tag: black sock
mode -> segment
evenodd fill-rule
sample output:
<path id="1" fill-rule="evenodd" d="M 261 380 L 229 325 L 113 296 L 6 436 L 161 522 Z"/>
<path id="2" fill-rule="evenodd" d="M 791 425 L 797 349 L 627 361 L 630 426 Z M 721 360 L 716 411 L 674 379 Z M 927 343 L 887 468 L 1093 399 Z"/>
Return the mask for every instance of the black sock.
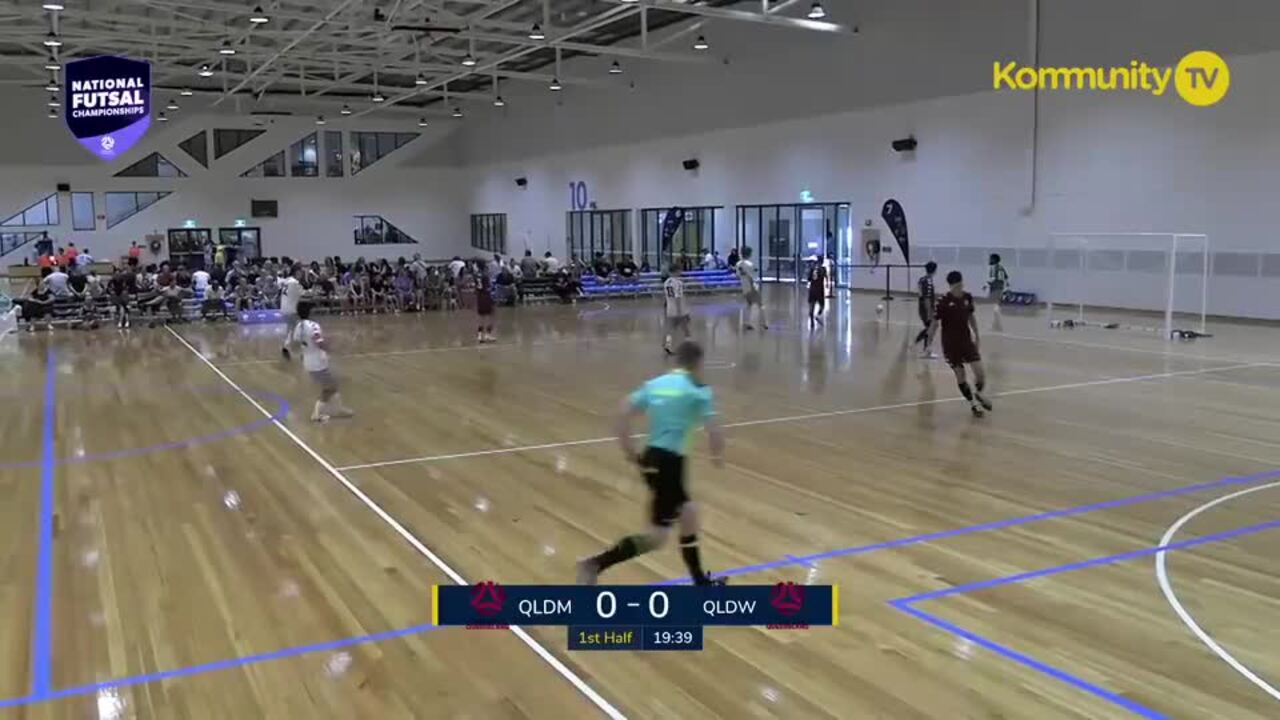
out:
<path id="1" fill-rule="evenodd" d="M 927 337 L 928 333 L 928 328 L 926 327 L 919 332 L 916 337 L 914 341 L 915 345 L 925 341 Z"/>
<path id="2" fill-rule="evenodd" d="M 971 402 L 973 401 L 973 395 L 969 385 L 967 382 L 959 382 L 959 388 L 962 394 L 965 398 Z"/>
<path id="3" fill-rule="evenodd" d="M 693 535 L 680 536 L 681 554 L 695 584 L 706 584 L 708 579 L 701 565 L 697 536 Z"/>
<path id="4" fill-rule="evenodd" d="M 631 559 L 646 551 L 641 549 L 643 545 L 638 536 L 627 536 L 621 540 L 610 549 L 592 558 L 591 561 L 600 572 L 615 565 Z"/>

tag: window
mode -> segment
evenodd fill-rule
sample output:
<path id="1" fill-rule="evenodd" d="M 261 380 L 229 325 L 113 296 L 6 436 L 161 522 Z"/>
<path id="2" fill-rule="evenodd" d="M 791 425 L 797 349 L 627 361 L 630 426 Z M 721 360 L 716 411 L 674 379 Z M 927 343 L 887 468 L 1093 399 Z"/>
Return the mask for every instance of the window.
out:
<path id="1" fill-rule="evenodd" d="M 74 230 L 83 230 L 92 231 L 96 229 L 95 207 L 93 192 L 73 192 L 71 196 L 72 217 Z"/>
<path id="2" fill-rule="evenodd" d="M 114 177 L 164 177 L 168 178 L 179 177 L 186 177 L 186 174 L 157 152 L 147 156 L 130 166 L 116 173 Z"/>
<path id="3" fill-rule="evenodd" d="M 471 247 L 502 255 L 506 253 L 506 241 L 507 219 L 506 214 L 479 214 L 471 216 Z"/>
<path id="4" fill-rule="evenodd" d="M 202 130 L 179 144 L 180 148 L 199 163 L 203 167 L 208 168 L 208 148 L 206 131 Z"/>
<path id="5" fill-rule="evenodd" d="M 312 133 L 290 146 L 289 155 L 290 175 L 294 177 L 319 177 L 319 162 L 318 139 L 317 133 Z"/>
<path id="6" fill-rule="evenodd" d="M 8 227 L 60 225 L 57 194 L 52 194 L 37 202 L 0 223 L 0 226 Z"/>
<path id="7" fill-rule="evenodd" d="M 111 228 L 154 204 L 170 194 L 169 192 L 106 192 L 105 198 L 107 221 L 107 229 Z"/>
<path id="8" fill-rule="evenodd" d="M 586 210 L 584 211 L 571 211 L 566 213 L 566 234 L 569 251 L 572 257 L 589 263 L 598 252 L 614 263 L 624 258 L 633 256 L 631 237 L 631 210 Z"/>
<path id="9" fill-rule="evenodd" d="M 242 173 L 241 177 L 285 177 L 285 154 L 283 150 L 266 159 L 257 165 Z"/>
<path id="10" fill-rule="evenodd" d="M 416 133 L 364 132 L 351 132 L 353 150 L 351 154 L 352 174 L 356 174 L 418 137 Z"/>
<path id="11" fill-rule="evenodd" d="M 324 136 L 326 164 L 325 177 L 344 177 L 344 167 L 343 136 L 341 131 L 325 131 Z"/>
<path id="12" fill-rule="evenodd" d="M 266 131 L 251 129 L 214 129 L 214 158 L 217 159 L 222 157 L 254 139 Z"/>
<path id="13" fill-rule="evenodd" d="M 354 216 L 354 241 L 356 245 L 410 244 L 414 244 L 418 242 L 379 216 Z"/>
<path id="14" fill-rule="evenodd" d="M 5 232 L 0 234 L 0 257 L 20 247 L 47 237 L 47 232 Z"/>

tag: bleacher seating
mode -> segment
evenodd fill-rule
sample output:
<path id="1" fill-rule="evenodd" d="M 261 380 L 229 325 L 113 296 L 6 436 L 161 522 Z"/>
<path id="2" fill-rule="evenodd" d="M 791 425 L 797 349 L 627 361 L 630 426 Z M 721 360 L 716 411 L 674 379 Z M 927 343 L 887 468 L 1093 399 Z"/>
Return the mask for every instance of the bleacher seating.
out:
<path id="1" fill-rule="evenodd" d="M 629 281 L 614 277 L 612 282 L 602 282 L 593 275 L 584 274 L 581 280 L 584 294 L 589 297 L 634 297 L 661 293 L 663 280 L 660 272 L 640 273 Z M 737 290 L 740 286 L 739 280 L 734 272 L 729 269 L 682 271 L 686 294 L 701 294 Z"/>

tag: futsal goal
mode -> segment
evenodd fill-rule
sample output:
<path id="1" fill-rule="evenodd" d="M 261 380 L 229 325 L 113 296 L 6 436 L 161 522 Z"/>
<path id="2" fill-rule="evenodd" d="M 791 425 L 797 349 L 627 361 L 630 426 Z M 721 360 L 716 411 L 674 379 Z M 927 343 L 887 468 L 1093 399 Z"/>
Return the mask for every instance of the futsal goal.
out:
<path id="1" fill-rule="evenodd" d="M 1050 235 L 1045 253 L 1041 287 L 1051 325 L 1095 327 L 1160 333 L 1163 337 L 1206 335 L 1210 243 L 1208 235 L 1193 233 L 1056 233 Z"/>

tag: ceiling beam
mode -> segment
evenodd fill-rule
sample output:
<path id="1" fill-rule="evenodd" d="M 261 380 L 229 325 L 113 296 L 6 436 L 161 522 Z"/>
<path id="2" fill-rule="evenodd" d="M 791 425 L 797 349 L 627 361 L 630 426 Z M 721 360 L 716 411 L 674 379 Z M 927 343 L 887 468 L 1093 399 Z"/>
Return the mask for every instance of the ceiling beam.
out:
<path id="1" fill-rule="evenodd" d="M 640 0 L 639 4 L 652 9 L 722 19 L 766 24 L 781 27 L 850 35 L 856 34 L 854 30 L 841 24 L 818 20 L 780 16 L 776 12 L 760 13 L 721 7 L 698 5 L 670 0 Z M 623 4 L 623 0 L 606 0 L 615 4 Z M 626 3 L 633 6 L 637 3 Z"/>

